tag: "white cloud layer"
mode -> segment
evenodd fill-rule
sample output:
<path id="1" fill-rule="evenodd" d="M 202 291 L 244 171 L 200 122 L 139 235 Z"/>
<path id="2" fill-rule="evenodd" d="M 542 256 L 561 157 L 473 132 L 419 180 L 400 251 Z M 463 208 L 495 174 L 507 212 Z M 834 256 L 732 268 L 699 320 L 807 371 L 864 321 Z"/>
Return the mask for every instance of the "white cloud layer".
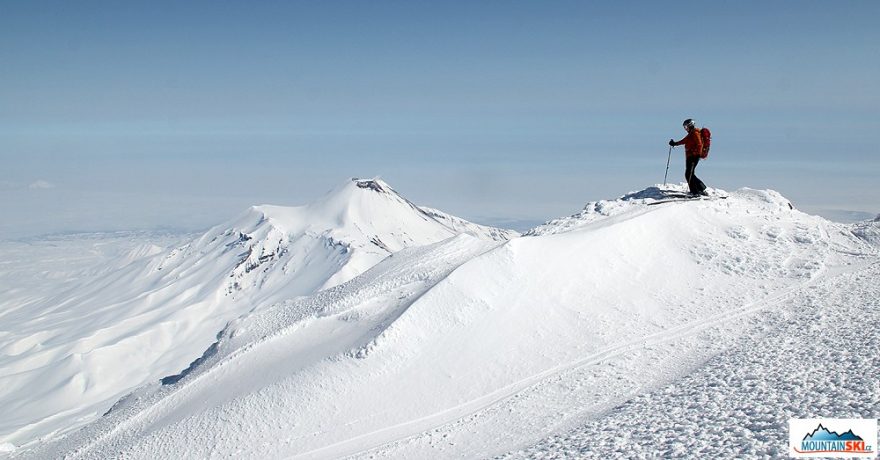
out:
<path id="1" fill-rule="evenodd" d="M 28 188 L 34 190 L 48 189 L 52 189 L 56 187 L 56 185 L 50 182 L 43 180 L 37 180 L 29 185 Z"/>

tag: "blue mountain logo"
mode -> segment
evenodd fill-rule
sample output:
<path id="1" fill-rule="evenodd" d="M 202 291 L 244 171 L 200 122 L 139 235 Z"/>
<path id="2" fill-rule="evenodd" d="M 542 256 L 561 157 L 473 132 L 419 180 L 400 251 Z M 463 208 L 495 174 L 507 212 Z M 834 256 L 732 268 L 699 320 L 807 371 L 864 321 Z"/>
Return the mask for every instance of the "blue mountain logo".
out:
<path id="1" fill-rule="evenodd" d="M 851 429 L 839 435 L 837 432 L 831 431 L 826 428 L 820 423 L 816 429 L 813 432 L 806 434 L 802 441 L 844 441 L 849 440 L 858 441 L 862 441 L 863 438 L 853 433 Z"/>

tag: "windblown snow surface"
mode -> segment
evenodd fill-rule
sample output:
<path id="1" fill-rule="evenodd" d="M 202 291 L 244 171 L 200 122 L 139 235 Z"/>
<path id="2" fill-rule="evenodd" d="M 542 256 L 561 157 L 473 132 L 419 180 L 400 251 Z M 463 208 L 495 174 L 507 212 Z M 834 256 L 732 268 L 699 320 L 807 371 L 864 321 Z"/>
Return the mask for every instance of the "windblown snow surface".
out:
<path id="1" fill-rule="evenodd" d="M 298 207 L 254 206 L 233 221 L 216 227 L 188 243 L 170 250 L 154 244 L 138 244 L 113 257 L 103 255 L 100 244 L 80 242 L 76 253 L 57 254 L 65 266 L 58 276 L 69 278 L 51 285 L 44 277 L 22 276 L 27 257 L 49 258 L 47 245 L 14 245 L 3 274 L 10 287 L 0 302 L 0 443 L 23 444 L 41 437 L 61 433 L 96 419 L 121 398 L 144 383 L 160 381 L 171 383 L 216 340 L 216 335 L 230 320 L 263 306 L 323 290 L 353 278 L 399 249 L 442 241 L 463 232 L 491 241 L 504 241 L 516 233 L 477 225 L 446 214 L 442 221 L 400 196 L 384 181 L 352 179 L 309 205 Z M 88 260 L 100 260 L 101 266 L 91 271 L 86 269 Z M 47 264 L 36 264 L 37 271 L 45 270 Z M 122 245 L 109 243 L 104 247 L 117 248 Z"/>
<path id="2" fill-rule="evenodd" d="M 260 308 L 235 310 L 234 318 L 190 327 L 214 335 L 188 358 L 195 361 L 183 372 L 156 352 L 150 363 L 140 356 L 150 342 L 141 342 L 127 357 L 131 364 L 116 357 L 77 389 L 139 371 L 146 376 L 125 381 L 125 395 L 107 413 L 76 431 L 62 430 L 37 440 L 18 431 L 0 435 L 12 458 L 703 458 L 786 456 L 788 417 L 876 417 L 880 408 L 879 307 L 880 222 L 840 225 L 797 211 L 777 192 L 742 189 L 729 194 L 713 189 L 711 199 L 659 203 L 667 195 L 655 187 L 611 200 L 589 203 L 581 213 L 540 226 L 522 237 L 509 240 L 456 232 L 393 247 L 370 266 L 328 282 L 340 268 L 295 292 L 282 282 L 267 296 L 247 273 L 231 279 L 253 289 L 250 299 L 259 299 Z M 215 246 L 220 250 L 247 236 L 267 243 L 243 258 L 256 264 L 276 239 L 251 235 L 265 218 L 246 215 L 238 226 L 249 231 L 211 231 L 196 244 L 227 236 Z M 19 415 L 67 388 L 54 386 L 21 399 Z M 215 267 L 218 257 L 211 251 L 192 253 L 192 266 Z M 230 257 L 216 278 L 229 289 L 230 262 L 234 268 L 243 256 Z M 59 367 L 58 356 L 75 356 L 75 348 L 39 358 L 46 367 Z M 43 345 L 39 337 L 15 356 L 37 355 Z M 158 322 L 131 315 L 131 330 Z M 176 348 L 176 330 L 163 342 L 165 351 Z M 184 280 L 167 283 L 168 289 L 186 293 Z M 431 211 L 411 206 L 416 213 L 439 223 Z M 370 211 L 355 203 L 352 213 L 369 217 Z M 287 227 L 280 234 L 308 234 Z M 80 362 L 62 362 L 73 369 L 82 369 Z"/>

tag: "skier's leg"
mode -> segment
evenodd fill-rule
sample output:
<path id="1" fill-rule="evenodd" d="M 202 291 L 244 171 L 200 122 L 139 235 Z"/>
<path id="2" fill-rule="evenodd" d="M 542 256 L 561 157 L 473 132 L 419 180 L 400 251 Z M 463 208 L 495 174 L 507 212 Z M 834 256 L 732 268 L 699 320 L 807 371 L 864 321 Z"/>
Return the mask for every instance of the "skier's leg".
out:
<path id="1" fill-rule="evenodd" d="M 692 157 L 693 164 L 690 170 L 691 172 L 691 178 L 689 183 L 689 187 L 692 193 L 702 193 L 706 190 L 706 186 L 695 174 L 695 169 L 699 163 L 700 157 Z"/>
<path id="2" fill-rule="evenodd" d="M 706 187 L 704 183 L 695 175 L 695 169 L 699 161 L 699 157 L 686 157 L 686 171 L 685 176 L 688 183 L 689 192 L 693 194 L 700 194 L 704 192 Z"/>
<path id="3" fill-rule="evenodd" d="M 695 189 L 694 178 L 694 171 L 696 164 L 693 157 L 686 157 L 686 166 L 685 177 L 688 184 L 689 189 L 690 193 L 696 193 L 699 191 Z"/>

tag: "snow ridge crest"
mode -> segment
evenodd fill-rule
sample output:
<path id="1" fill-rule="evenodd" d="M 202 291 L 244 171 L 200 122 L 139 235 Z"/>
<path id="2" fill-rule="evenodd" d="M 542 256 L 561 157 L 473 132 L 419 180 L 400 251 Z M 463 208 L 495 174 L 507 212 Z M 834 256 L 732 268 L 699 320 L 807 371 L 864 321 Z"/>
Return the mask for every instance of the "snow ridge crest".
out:
<path id="1" fill-rule="evenodd" d="M 732 193 L 720 189 L 708 188 L 706 197 L 689 197 L 687 183 L 664 185 L 658 184 L 641 190 L 629 192 L 615 199 L 588 202 L 580 212 L 567 217 L 551 220 L 526 232 L 523 236 L 538 236 L 562 233 L 575 230 L 598 221 L 618 217 L 622 218 L 628 214 L 635 215 L 651 211 L 656 211 L 690 201 L 699 202 L 711 207 L 729 207 L 735 202 L 773 212 L 790 211 L 794 209 L 788 200 L 776 191 L 742 188 Z M 661 206 L 648 206 L 657 204 Z"/>

